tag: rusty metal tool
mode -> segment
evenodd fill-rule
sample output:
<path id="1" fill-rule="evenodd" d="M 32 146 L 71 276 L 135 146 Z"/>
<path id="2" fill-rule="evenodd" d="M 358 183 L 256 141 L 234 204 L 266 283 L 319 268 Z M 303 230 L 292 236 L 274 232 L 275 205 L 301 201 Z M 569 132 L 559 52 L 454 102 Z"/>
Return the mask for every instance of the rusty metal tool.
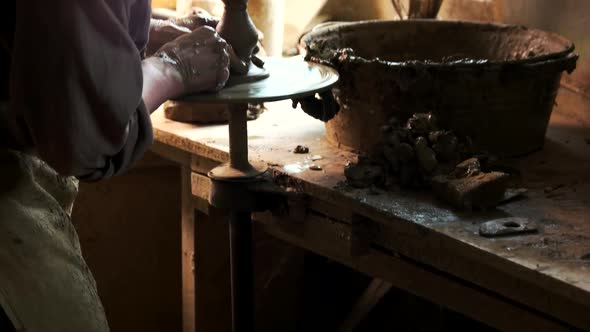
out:
<path id="1" fill-rule="evenodd" d="M 535 222 L 532 221 L 526 218 L 509 217 L 511 218 L 504 218 L 486 222 L 480 225 L 479 234 L 484 237 L 494 238 L 497 237 L 511 236 L 518 235 L 533 234 L 538 232 L 538 228 Z"/>

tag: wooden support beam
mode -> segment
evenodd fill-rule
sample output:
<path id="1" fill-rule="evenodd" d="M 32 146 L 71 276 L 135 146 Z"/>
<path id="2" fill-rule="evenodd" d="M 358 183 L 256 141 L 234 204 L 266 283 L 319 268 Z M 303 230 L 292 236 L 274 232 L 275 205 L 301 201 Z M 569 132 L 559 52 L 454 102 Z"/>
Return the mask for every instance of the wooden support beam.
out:
<path id="1" fill-rule="evenodd" d="M 357 328 L 362 321 L 376 306 L 381 300 L 393 287 L 391 283 L 378 278 L 374 278 L 360 298 L 344 322 L 339 328 L 338 332 L 354 332 L 355 328 Z"/>
<path id="2" fill-rule="evenodd" d="M 563 323 L 541 314 L 537 314 L 535 310 L 511 301 L 490 292 L 483 291 L 475 286 L 448 275 L 431 270 L 393 254 L 372 248 L 366 255 L 350 255 L 349 243 L 343 239 L 347 236 L 339 236 L 343 224 L 335 228 L 334 220 L 319 218 L 302 223 L 284 218 L 279 218 L 268 213 L 255 214 L 255 221 L 268 233 L 287 242 L 339 262 L 356 270 L 389 282 L 394 286 L 415 295 L 441 305 L 496 328 L 509 331 L 528 330 L 570 331 L 571 327 Z M 304 227 L 304 230 L 295 230 L 296 227 Z"/>

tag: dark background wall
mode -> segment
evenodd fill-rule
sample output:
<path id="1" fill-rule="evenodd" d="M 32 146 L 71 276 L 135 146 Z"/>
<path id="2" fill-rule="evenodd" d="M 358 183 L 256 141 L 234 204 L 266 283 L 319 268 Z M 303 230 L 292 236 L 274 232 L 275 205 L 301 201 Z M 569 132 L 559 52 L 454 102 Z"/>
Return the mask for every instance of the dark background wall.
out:
<path id="1" fill-rule="evenodd" d="M 586 94 L 590 94 L 590 1 L 586 0 L 451 0 L 445 0 L 441 16 L 444 18 L 455 19 L 498 21 L 513 24 L 518 24 L 541 29 L 558 33 L 574 42 L 580 57 L 578 68 L 571 76 L 567 75 L 564 80 L 567 84 L 579 89 Z"/>

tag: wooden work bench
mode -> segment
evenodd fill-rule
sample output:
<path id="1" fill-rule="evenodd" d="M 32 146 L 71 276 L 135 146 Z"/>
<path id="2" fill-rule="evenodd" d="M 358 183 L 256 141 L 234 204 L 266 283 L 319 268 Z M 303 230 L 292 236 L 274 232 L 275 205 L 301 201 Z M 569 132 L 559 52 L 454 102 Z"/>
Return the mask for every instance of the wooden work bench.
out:
<path id="1" fill-rule="evenodd" d="M 324 125 L 284 102 L 268 104 L 269 110 L 258 119 L 249 123 L 249 139 L 250 159 L 267 162 L 271 168 L 272 179 L 289 192 L 289 208 L 279 213 L 255 213 L 255 224 L 276 238 L 334 260 L 404 290 L 502 330 L 541 331 L 590 330 L 590 99 L 562 88 L 551 122 L 544 150 L 513 162 L 523 173 L 524 186 L 529 190 L 525 198 L 513 201 L 492 211 L 473 213 L 458 212 L 437 201 L 429 194 L 400 191 L 386 193 L 342 187 L 344 165 L 355 158 L 354 154 L 332 147 L 324 138 Z M 206 276 L 208 265 L 224 263 L 207 262 L 205 253 L 199 252 L 199 236 L 209 237 L 204 228 L 200 233 L 199 215 L 220 215 L 206 204 L 210 183 L 206 175 L 209 170 L 228 159 L 228 133 L 226 125 L 199 126 L 167 120 L 160 109 L 152 117 L 156 141 L 153 151 L 182 165 L 183 211 L 183 284 L 185 332 L 195 329 L 193 314 L 199 319 L 208 310 L 200 302 L 200 294 L 205 294 L 212 276 Z M 509 216 L 530 218 L 541 225 L 540 233 L 500 238 L 483 238 L 478 233 L 480 223 Z M 310 147 L 309 155 L 294 154 L 290 151 L 298 145 Z M 310 163 L 320 165 L 322 170 L 308 170 Z M 311 155 L 320 155 L 322 160 L 310 161 Z"/>

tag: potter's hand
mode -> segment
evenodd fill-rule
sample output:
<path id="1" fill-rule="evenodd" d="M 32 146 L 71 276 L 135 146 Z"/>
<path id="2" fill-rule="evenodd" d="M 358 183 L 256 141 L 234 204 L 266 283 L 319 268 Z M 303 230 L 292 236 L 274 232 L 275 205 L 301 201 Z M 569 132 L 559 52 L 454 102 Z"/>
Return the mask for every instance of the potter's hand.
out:
<path id="1" fill-rule="evenodd" d="M 215 29 L 220 20 L 218 18 L 214 17 L 207 12 L 203 10 L 195 9 L 191 15 L 185 17 L 179 18 L 173 18 L 169 21 L 178 26 L 186 28 L 192 31 L 198 28 L 203 26 L 207 26 L 211 27 Z"/>
<path id="2" fill-rule="evenodd" d="M 220 21 L 220 19 L 211 15 L 206 11 L 202 9 L 198 8 L 193 8 L 192 14 L 186 17 L 180 18 L 173 18 L 169 21 L 177 26 L 186 28 L 192 31 L 200 27 L 205 26 L 209 26 L 216 29 Z M 258 38 L 258 42 L 257 46 L 253 49 L 253 54 L 257 54 L 260 52 L 261 46 L 260 42 L 264 37 L 262 32 L 257 29 Z"/>
<path id="3" fill-rule="evenodd" d="M 204 26 L 208 26 L 215 28 L 220 20 L 205 12 L 197 10 L 191 15 L 181 18 L 157 19 L 152 18 L 150 22 L 150 26 L 149 41 L 147 46 L 146 55 L 151 55 L 159 49 L 166 43 L 171 41 L 200 27 Z"/>
<path id="4" fill-rule="evenodd" d="M 149 56 L 153 54 L 165 44 L 169 42 L 174 40 L 182 35 L 190 33 L 192 30 L 182 26 L 176 24 L 169 20 L 152 19 L 150 22 L 150 26 L 149 39 L 146 51 L 146 55 Z"/>
<path id="5" fill-rule="evenodd" d="M 230 69 L 238 73 L 246 73 L 248 69 L 247 65 L 237 57 L 230 46 L 210 27 L 201 27 L 190 33 L 182 35 L 173 41 L 166 44 L 153 55 L 168 64 L 175 70 L 177 78 L 182 84 L 182 94 L 186 94 L 207 91 L 216 91 L 222 88 L 228 80 Z"/>

